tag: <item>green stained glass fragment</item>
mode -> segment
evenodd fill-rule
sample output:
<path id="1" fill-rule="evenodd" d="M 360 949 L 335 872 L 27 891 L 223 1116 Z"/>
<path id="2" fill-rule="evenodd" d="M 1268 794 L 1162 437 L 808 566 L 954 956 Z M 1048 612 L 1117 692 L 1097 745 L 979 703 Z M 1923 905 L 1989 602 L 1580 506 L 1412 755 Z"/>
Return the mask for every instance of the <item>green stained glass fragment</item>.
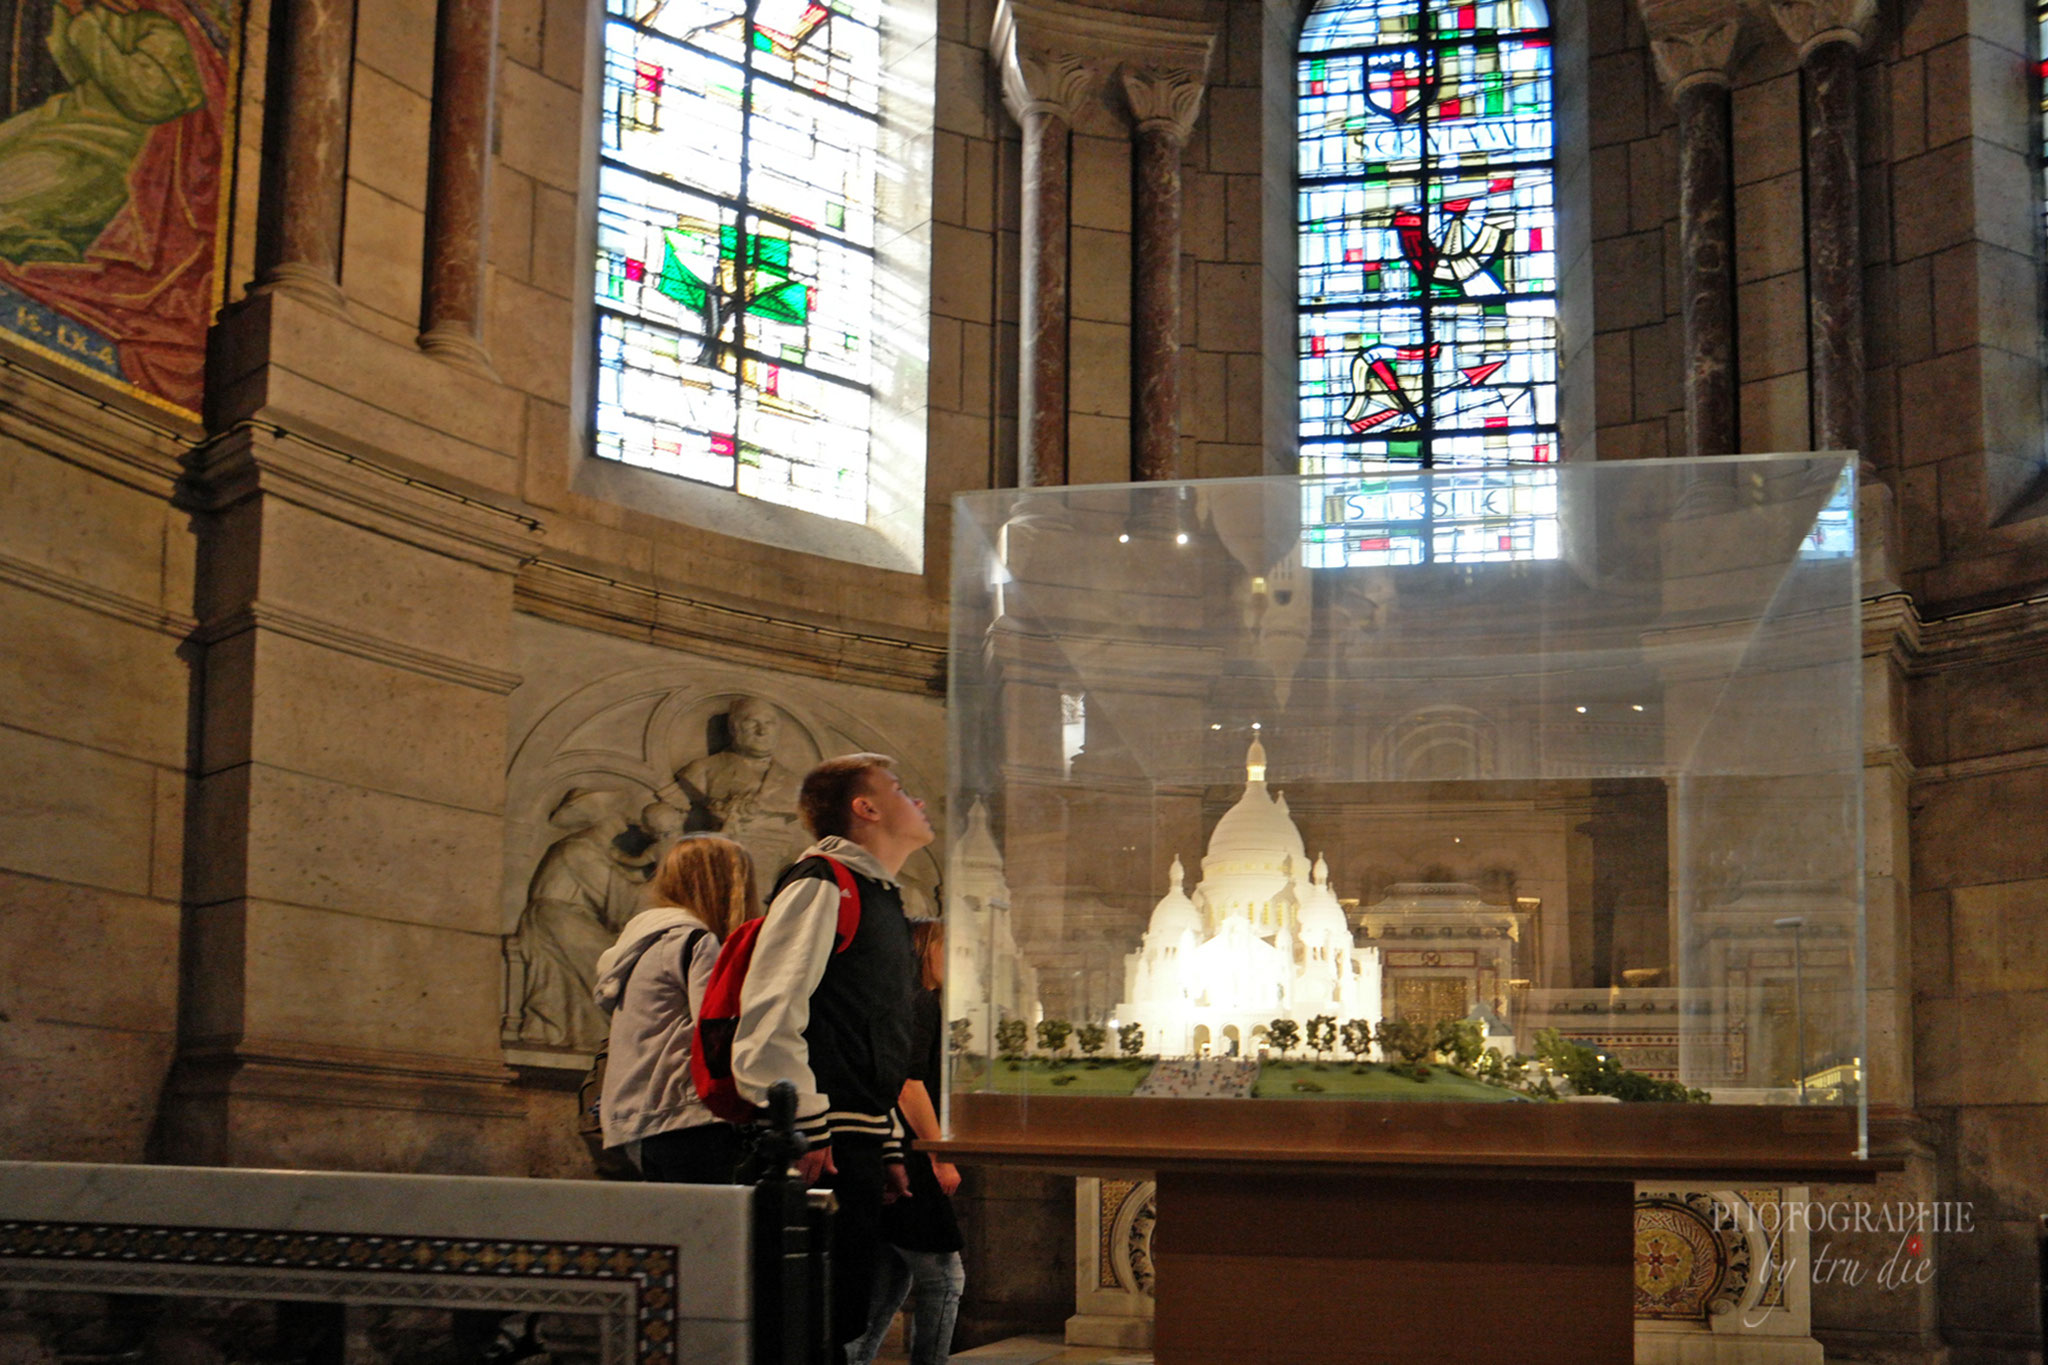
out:
<path id="1" fill-rule="evenodd" d="M 801 281 L 784 281 L 756 294 L 746 310 L 751 314 L 793 324 L 803 324 L 808 319 L 808 297 L 806 288 Z"/>
<path id="2" fill-rule="evenodd" d="M 657 289 L 661 294 L 694 311 L 701 311 L 706 307 L 707 285 L 696 277 L 681 261 L 672 235 L 664 232 L 664 258 Z"/>

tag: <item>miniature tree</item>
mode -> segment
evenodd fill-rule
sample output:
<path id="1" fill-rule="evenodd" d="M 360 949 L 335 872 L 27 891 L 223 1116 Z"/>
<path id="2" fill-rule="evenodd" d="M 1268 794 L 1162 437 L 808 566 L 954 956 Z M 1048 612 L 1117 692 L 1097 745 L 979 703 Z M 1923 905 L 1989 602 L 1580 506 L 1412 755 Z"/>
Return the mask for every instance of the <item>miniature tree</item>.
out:
<path id="1" fill-rule="evenodd" d="M 1484 1053 L 1484 1034 L 1481 1026 L 1477 1021 L 1469 1019 L 1444 1019 L 1436 1023 L 1433 1040 L 1433 1049 L 1445 1063 L 1468 1075 Z"/>
<path id="2" fill-rule="evenodd" d="M 1423 1081 L 1430 1073 L 1429 1058 L 1434 1050 L 1435 1029 L 1418 1021 L 1400 1020 L 1383 1020 L 1377 1029 L 1377 1040 L 1384 1053 L 1401 1058 L 1398 1062 L 1389 1062 L 1388 1069 L 1417 1081 Z"/>
<path id="3" fill-rule="evenodd" d="M 1056 1056 L 1060 1054 L 1073 1031 L 1073 1024 L 1068 1020 L 1048 1018 L 1040 1021 L 1036 1030 L 1037 1040 L 1041 1049 Z"/>
<path id="4" fill-rule="evenodd" d="M 1368 1021 L 1361 1019 L 1352 1019 L 1342 1024 L 1341 1035 L 1342 1046 L 1353 1058 L 1355 1064 L 1362 1064 L 1372 1045 L 1372 1027 Z"/>
<path id="5" fill-rule="evenodd" d="M 1075 1033 L 1076 1042 L 1082 1052 L 1090 1059 L 1094 1059 L 1106 1044 L 1109 1033 L 1104 1025 L 1090 1021 L 1079 1026 Z"/>
<path id="6" fill-rule="evenodd" d="M 1023 1058 L 1028 1042 L 1029 1032 L 1028 1025 L 1021 1019 L 1009 1018 L 1002 1021 L 996 1029 L 996 1040 L 1000 1058 L 1015 1061 Z"/>
<path id="7" fill-rule="evenodd" d="M 1300 1027 L 1294 1020 L 1287 1018 L 1276 1018 L 1268 1025 L 1268 1041 L 1283 1057 L 1300 1042 Z"/>
<path id="8" fill-rule="evenodd" d="M 948 1026 L 949 1046 L 954 1053 L 964 1053 L 972 1042 L 972 1022 L 966 1018 L 951 1020 Z"/>
<path id="9" fill-rule="evenodd" d="M 1136 1059 L 1142 1051 L 1144 1044 L 1144 1030 L 1138 1022 L 1124 1023 L 1117 1029 L 1118 1047 L 1123 1056 L 1128 1059 Z"/>
<path id="10" fill-rule="evenodd" d="M 1335 1016 L 1324 1014 L 1312 1017 L 1307 1023 L 1306 1040 L 1309 1047 L 1315 1052 L 1319 1064 L 1326 1054 L 1337 1046 L 1338 1026 Z"/>

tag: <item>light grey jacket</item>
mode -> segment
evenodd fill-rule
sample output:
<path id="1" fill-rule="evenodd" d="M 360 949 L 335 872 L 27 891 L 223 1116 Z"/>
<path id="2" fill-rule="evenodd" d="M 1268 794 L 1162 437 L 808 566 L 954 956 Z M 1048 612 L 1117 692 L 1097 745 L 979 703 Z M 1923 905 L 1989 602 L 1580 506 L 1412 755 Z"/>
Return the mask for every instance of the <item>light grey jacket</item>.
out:
<path id="1" fill-rule="evenodd" d="M 628 922 L 615 945 L 598 958 L 594 997 L 598 1007 L 611 1016 L 608 1057 L 599 1108 L 605 1147 L 625 1146 L 655 1134 L 717 1121 L 696 1095 L 689 1070 L 693 1031 L 720 941 L 693 913 L 673 906 L 645 910 Z M 693 930 L 704 929 L 687 964 L 681 956 Z"/>

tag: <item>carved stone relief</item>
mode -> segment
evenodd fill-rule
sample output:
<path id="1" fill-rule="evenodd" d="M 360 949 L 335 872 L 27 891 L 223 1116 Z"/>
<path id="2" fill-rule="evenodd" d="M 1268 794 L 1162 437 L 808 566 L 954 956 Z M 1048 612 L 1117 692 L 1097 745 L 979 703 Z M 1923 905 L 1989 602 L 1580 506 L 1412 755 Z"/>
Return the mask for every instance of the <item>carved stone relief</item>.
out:
<path id="1" fill-rule="evenodd" d="M 827 704 L 761 696 L 739 675 L 689 681 L 675 668 L 641 668 L 589 683 L 548 708 L 516 744 L 509 774 L 504 892 L 507 971 L 503 1042 L 535 1064 L 583 1065 L 605 1034 L 605 1019 L 590 1000 L 596 960 L 645 902 L 647 881 L 667 847 L 686 832 L 718 831 L 740 842 L 752 855 L 762 896 L 811 841 L 796 813 L 801 776 L 823 757 L 866 749 L 895 754 L 913 791 L 936 797 L 917 755 Z M 912 914 L 936 914 L 939 863 L 928 849 L 903 870 L 905 904 Z"/>

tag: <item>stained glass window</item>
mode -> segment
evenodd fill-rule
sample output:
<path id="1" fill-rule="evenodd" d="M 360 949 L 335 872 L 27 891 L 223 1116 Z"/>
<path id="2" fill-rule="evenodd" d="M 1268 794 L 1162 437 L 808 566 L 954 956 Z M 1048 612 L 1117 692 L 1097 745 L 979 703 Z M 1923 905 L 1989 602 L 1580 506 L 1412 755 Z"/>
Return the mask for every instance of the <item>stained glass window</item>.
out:
<path id="1" fill-rule="evenodd" d="M 1493 0 L 1467 5 L 1428 0 L 1322 0 L 1307 19 L 1299 50 L 1300 442 L 1302 473 L 1343 476 L 1388 463 L 1438 467 L 1552 462 L 1556 451 L 1556 288 L 1551 29 L 1542 0 Z M 1523 507 L 1499 524 L 1456 511 L 1409 547 L 1422 559 L 1527 558 L 1542 536 L 1513 517 L 1534 514 Z M 1382 562 L 1417 562 L 1401 558 L 1394 535 Z"/>
<path id="2" fill-rule="evenodd" d="M 595 271 L 596 339 L 595 445 L 596 454 L 839 519 L 862 523 L 868 511 L 880 72 L 879 0 L 607 0 Z"/>
<path id="3" fill-rule="evenodd" d="M 2037 76 L 2036 91 L 2039 103 L 2044 149 L 2048 149 L 2048 0 L 2036 0 Z M 2048 215 L 2048 195 L 2044 195 L 2044 215 Z M 2048 155 L 2044 155 L 2044 168 L 2048 168 Z"/>

